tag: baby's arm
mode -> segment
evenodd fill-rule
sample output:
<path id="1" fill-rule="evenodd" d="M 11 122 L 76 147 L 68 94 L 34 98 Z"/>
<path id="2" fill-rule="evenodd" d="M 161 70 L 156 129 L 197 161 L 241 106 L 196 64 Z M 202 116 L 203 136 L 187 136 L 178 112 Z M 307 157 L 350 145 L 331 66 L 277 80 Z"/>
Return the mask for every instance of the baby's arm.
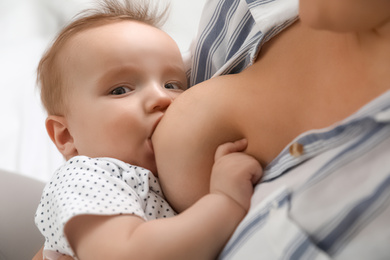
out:
<path id="1" fill-rule="evenodd" d="M 217 150 L 211 180 L 210 193 L 204 196 L 192 206 L 180 214 L 171 218 L 154 220 L 145 222 L 142 218 L 131 215 L 101 216 L 84 215 L 73 218 L 65 227 L 65 233 L 73 249 L 81 260 L 90 259 L 215 259 L 222 248 L 248 209 L 253 189 L 253 183 L 257 182 L 262 173 L 259 163 L 251 157 L 241 152 L 246 148 L 246 140 L 241 140 L 234 143 L 222 144 Z"/>

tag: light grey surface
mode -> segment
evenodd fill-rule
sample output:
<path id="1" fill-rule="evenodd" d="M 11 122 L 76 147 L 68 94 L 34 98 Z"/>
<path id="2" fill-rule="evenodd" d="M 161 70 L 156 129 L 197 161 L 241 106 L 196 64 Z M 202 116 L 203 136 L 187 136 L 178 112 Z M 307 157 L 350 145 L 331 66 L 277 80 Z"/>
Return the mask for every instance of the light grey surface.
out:
<path id="1" fill-rule="evenodd" d="M 44 243 L 44 239 L 34 224 L 34 219 L 35 211 L 40 199 L 44 183 L 21 175 L 0 170 L 0 260 L 20 260 L 31 259 Z"/>

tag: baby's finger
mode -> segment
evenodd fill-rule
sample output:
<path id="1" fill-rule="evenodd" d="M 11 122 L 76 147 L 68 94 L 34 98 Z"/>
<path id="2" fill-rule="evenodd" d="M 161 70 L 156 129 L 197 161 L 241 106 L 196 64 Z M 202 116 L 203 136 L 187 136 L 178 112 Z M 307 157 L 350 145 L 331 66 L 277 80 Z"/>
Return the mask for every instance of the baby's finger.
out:
<path id="1" fill-rule="evenodd" d="M 253 185 L 257 184 L 261 179 L 263 175 L 263 170 L 260 164 L 259 162 L 258 167 L 254 173 L 253 173 L 251 181 Z"/>
<path id="2" fill-rule="evenodd" d="M 247 140 L 244 138 L 233 142 L 228 142 L 223 144 L 219 146 L 218 147 L 215 154 L 215 160 L 216 160 L 221 157 L 230 153 L 239 152 L 241 152 L 245 150 L 247 146 Z"/>

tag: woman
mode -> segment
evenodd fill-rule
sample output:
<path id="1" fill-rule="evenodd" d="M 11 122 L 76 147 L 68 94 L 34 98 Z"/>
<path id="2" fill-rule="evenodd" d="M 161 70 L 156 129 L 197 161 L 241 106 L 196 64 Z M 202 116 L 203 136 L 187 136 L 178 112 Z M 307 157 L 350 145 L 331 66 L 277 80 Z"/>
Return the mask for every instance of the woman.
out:
<path id="1" fill-rule="evenodd" d="M 257 221 L 245 220 L 222 255 L 239 259 L 271 259 L 280 257 L 282 253 L 301 254 L 312 252 L 321 257 L 376 258 L 388 258 L 390 253 L 383 238 L 390 236 L 388 230 L 381 221 L 389 217 L 389 194 L 381 192 L 390 189 L 390 166 L 386 159 L 390 157 L 390 91 L 390 2 L 386 0 L 364 1 L 300 0 L 299 5 L 300 20 L 266 43 L 252 65 L 245 68 L 238 74 L 216 77 L 201 83 L 182 94 L 170 107 L 154 135 L 172 138 L 158 138 L 154 143 L 161 185 L 171 205 L 178 211 L 182 211 L 207 192 L 213 154 L 217 146 L 224 142 L 244 138 L 248 139 L 247 153 L 257 158 L 265 168 L 263 183 L 257 185 L 249 216 L 259 216 Z M 271 9 L 286 10 L 274 19 L 277 25 L 289 24 L 293 18 L 288 3 L 294 5 L 295 1 L 256 1 L 247 5 L 246 1 L 208 1 L 198 42 L 204 45 L 195 50 L 205 53 L 213 53 L 217 41 L 226 49 L 235 45 L 227 35 L 225 42 L 210 24 L 228 20 L 227 27 L 220 30 L 235 33 L 231 20 L 243 21 L 246 15 L 252 15 L 255 24 L 260 27 Z M 236 6 L 238 14 L 245 8 L 249 11 L 238 18 L 229 20 L 229 9 L 221 7 L 225 3 L 229 6 Z M 196 53 L 197 70 L 210 65 L 205 57 Z M 274 211 L 284 216 L 277 221 L 284 228 L 280 230 L 272 224 Z M 265 38 L 279 27 L 266 25 Z M 240 69 L 227 71 L 223 64 L 217 73 L 236 73 Z M 281 250 L 270 250 L 269 244 Z M 209 39 L 215 34 L 215 43 Z M 170 148 L 162 153 L 161 147 Z M 270 238 L 269 229 L 274 237 Z M 209 10 L 218 10 L 208 14 Z"/>

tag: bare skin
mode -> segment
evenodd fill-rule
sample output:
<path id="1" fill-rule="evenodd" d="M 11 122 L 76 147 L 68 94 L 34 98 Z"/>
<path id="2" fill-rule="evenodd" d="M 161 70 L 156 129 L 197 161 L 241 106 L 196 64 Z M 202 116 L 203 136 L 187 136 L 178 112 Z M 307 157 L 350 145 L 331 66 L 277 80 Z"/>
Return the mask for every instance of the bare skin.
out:
<path id="1" fill-rule="evenodd" d="M 123 21 L 105 24 L 83 31 L 69 39 L 59 56 L 63 58 L 64 70 L 69 78 L 69 92 L 68 109 L 64 116 L 49 115 L 46 122 L 49 135 L 66 160 L 78 155 L 118 158 L 124 162 L 143 167 L 157 175 L 151 136 L 155 128 L 171 103 L 182 91 L 185 86 L 186 79 L 180 52 L 175 42 L 164 32 L 147 24 L 133 21 Z M 215 259 L 249 208 L 253 185 L 261 178 L 262 170 L 258 161 L 242 152 L 248 146 L 245 139 L 238 139 L 220 146 L 213 157 L 215 162 L 208 194 L 186 211 L 172 217 L 148 221 L 136 214 L 111 215 L 87 214 L 74 216 L 67 221 L 64 227 L 64 234 L 75 255 L 80 259 Z"/>
<path id="2" fill-rule="evenodd" d="M 73 218 L 65 227 L 65 233 L 79 259 L 211 259 L 215 259 L 235 228 L 245 215 L 250 205 L 250 198 L 253 192 L 253 184 L 259 181 L 262 172 L 257 161 L 241 152 L 247 145 L 247 141 L 243 139 L 232 143 L 227 143 L 219 146 L 215 154 L 215 162 L 210 183 L 210 193 L 199 200 L 190 208 L 184 212 L 174 217 L 145 222 L 142 218 L 130 215 L 99 216 L 95 215 L 81 215 Z M 32 259 L 43 259 L 42 249 Z M 60 260 L 73 259 L 69 256 L 62 255 Z M 161 234 L 169 234 L 167 237 Z M 230 174 L 228 179 L 226 173 Z"/>
<path id="3" fill-rule="evenodd" d="M 272 161 L 288 143 L 298 135 L 308 130 L 326 127 L 347 117 L 368 102 L 389 89 L 390 45 L 387 37 L 390 30 L 385 31 L 384 36 L 375 38 L 368 33 L 362 35 L 364 43 L 358 42 L 355 33 L 343 33 L 315 30 L 299 21 L 266 44 L 255 64 L 239 74 L 217 77 L 193 87 L 180 96 L 171 106 L 154 134 L 157 162 L 161 184 L 170 203 L 177 211 L 182 211 L 206 192 L 212 161 L 212 155 L 219 144 L 238 138 L 247 138 L 248 144 L 247 153 L 255 157 L 264 167 Z M 173 131 L 178 131 L 171 140 L 160 138 Z M 170 151 L 161 152 L 159 148 L 169 145 Z M 179 129 L 176 122 L 182 122 Z M 170 180 L 169 186 L 165 180 Z"/>
<path id="4" fill-rule="evenodd" d="M 390 2 L 386 0 L 374 0 L 369 2 L 362 0 L 300 0 L 302 22 L 298 22 L 267 43 L 255 64 L 239 74 L 218 77 L 198 85 L 183 94 L 170 106 L 153 137 L 161 185 L 170 202 L 178 211 L 182 211 L 207 192 L 214 153 L 220 143 L 245 137 L 248 141 L 247 152 L 257 158 L 264 166 L 271 162 L 286 145 L 299 134 L 310 129 L 326 127 L 345 118 L 365 104 L 389 89 L 390 75 Z M 170 135 L 171 139 L 157 137 Z"/>

